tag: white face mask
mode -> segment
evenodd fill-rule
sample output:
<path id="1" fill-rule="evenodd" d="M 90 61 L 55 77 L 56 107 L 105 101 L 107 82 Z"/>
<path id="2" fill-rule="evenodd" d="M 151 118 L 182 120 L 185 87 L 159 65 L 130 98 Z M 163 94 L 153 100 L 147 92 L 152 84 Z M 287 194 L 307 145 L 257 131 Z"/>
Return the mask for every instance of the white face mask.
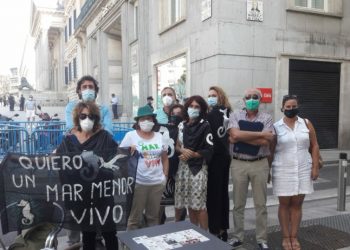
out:
<path id="1" fill-rule="evenodd" d="M 82 120 L 80 120 L 80 125 L 81 129 L 85 132 L 89 132 L 92 131 L 94 125 L 94 121 L 89 119 L 88 116 L 86 119 Z"/>
<path id="2" fill-rule="evenodd" d="M 164 106 L 169 106 L 173 103 L 173 99 L 169 96 L 164 96 L 162 99 Z"/>
<path id="3" fill-rule="evenodd" d="M 154 122 L 147 120 L 143 121 L 140 121 L 139 124 L 141 130 L 145 132 L 150 132 L 152 129 L 154 125 Z"/>

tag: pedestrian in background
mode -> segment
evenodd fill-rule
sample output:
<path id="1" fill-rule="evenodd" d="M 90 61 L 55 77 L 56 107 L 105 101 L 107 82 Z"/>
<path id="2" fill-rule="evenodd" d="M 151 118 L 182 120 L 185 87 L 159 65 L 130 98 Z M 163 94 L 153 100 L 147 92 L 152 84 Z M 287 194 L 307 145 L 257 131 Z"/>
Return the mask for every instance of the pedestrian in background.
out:
<path id="1" fill-rule="evenodd" d="M 35 121 L 36 109 L 36 101 L 34 100 L 32 95 L 30 95 L 28 100 L 26 102 L 25 100 L 24 109 L 25 107 L 27 121 L 29 122 L 32 117 L 32 119 L 33 123 Z"/>
<path id="2" fill-rule="evenodd" d="M 20 101 L 20 111 L 24 111 L 25 98 L 24 98 L 23 94 L 21 94 Z"/>
<path id="3" fill-rule="evenodd" d="M 139 108 L 135 119 L 134 130 L 127 133 L 121 143 L 119 147 L 131 147 L 132 154 L 136 149 L 140 154 L 138 163 L 134 193 L 132 205 L 128 221 L 127 230 L 133 230 L 138 229 L 144 211 L 147 226 L 159 225 L 159 216 L 160 204 L 162 195 L 168 175 L 169 164 L 167 152 L 168 150 L 168 145 L 164 143 L 162 133 L 155 132 L 157 121 L 154 114 L 148 105 L 145 106 Z"/>
<path id="4" fill-rule="evenodd" d="M 189 98 L 184 106 L 185 108 L 184 121 L 179 124 L 179 131 L 178 140 L 176 145 L 176 149 L 179 154 L 180 161 L 175 180 L 175 206 L 176 210 L 175 217 L 176 221 L 180 220 L 181 214 L 184 208 L 188 208 L 191 223 L 192 223 L 206 230 L 208 229 L 208 220 L 206 203 L 207 195 L 207 177 L 208 179 L 207 165 L 211 159 L 213 148 L 212 136 L 209 124 L 206 119 L 208 109 L 208 105 L 202 97 L 196 95 Z"/>
<path id="5" fill-rule="evenodd" d="M 256 217 L 256 239 L 259 249 L 269 249 L 267 243 L 267 210 L 266 206 L 267 194 L 267 183 L 270 172 L 268 158 L 270 154 L 269 147 L 273 139 L 273 124 L 271 115 L 258 110 L 261 98 L 261 92 L 257 89 L 247 89 L 243 99 L 245 103 L 245 109 L 237 111 L 231 114 L 229 124 L 230 141 L 234 143 L 233 148 L 233 158 L 231 164 L 231 170 L 233 186 L 233 201 L 234 205 L 233 212 L 234 227 L 233 238 L 230 243 L 234 249 L 242 246 L 244 238 L 244 214 L 248 191 L 249 181 L 251 184 Z"/>
<path id="6" fill-rule="evenodd" d="M 65 111 L 66 126 L 66 130 L 69 131 L 74 127 L 73 120 L 72 112 L 77 104 L 78 103 L 84 101 L 91 101 L 96 103 L 96 100 L 99 89 L 97 80 L 91 76 L 85 75 L 79 79 L 77 83 L 76 92 L 79 98 L 79 101 L 72 101 L 67 104 Z M 111 115 L 108 106 L 101 104 L 97 104 L 100 110 L 101 118 L 101 123 L 104 129 L 111 134 L 113 134 L 112 130 L 113 130 Z"/>
<path id="7" fill-rule="evenodd" d="M 284 117 L 274 124 L 276 135 L 276 139 L 273 146 L 272 179 L 274 195 L 278 196 L 279 204 L 278 216 L 282 232 L 283 239 L 282 244 L 283 249 L 288 250 L 294 250 L 301 249 L 300 244 L 297 238 L 298 231 L 302 216 L 302 205 L 306 194 L 310 194 L 314 191 L 313 186 L 313 181 L 317 179 L 319 174 L 318 161 L 319 147 L 317 141 L 315 130 L 311 122 L 298 116 L 299 110 L 299 102 L 297 96 L 293 95 L 287 95 L 283 97 L 281 110 L 284 114 Z M 311 149 L 312 155 L 310 154 L 309 149 Z"/>
<path id="8" fill-rule="evenodd" d="M 13 95 L 11 93 L 8 98 L 9 108 L 10 111 L 14 111 L 15 99 Z"/>
<path id="9" fill-rule="evenodd" d="M 147 97 L 147 105 L 150 106 L 150 107 L 153 113 L 154 109 L 153 104 L 153 100 L 154 100 L 152 96 L 148 96 L 150 97 Z"/>
<path id="10" fill-rule="evenodd" d="M 229 172 L 231 160 L 229 149 L 229 136 L 227 131 L 229 120 L 229 116 L 232 111 L 232 109 L 227 97 L 223 89 L 217 86 L 209 87 L 208 99 L 209 111 L 207 118 L 213 134 L 213 141 L 214 145 L 212 158 L 208 165 L 208 180 L 207 201 L 208 219 L 209 231 L 224 241 L 228 240 L 227 230 L 229 227 L 229 198 L 228 194 Z"/>
<path id="11" fill-rule="evenodd" d="M 165 87 L 161 92 L 163 107 L 158 109 L 154 112 L 156 115 L 157 120 L 159 124 L 168 124 L 170 111 L 170 107 L 176 102 L 176 94 L 174 89 L 170 87 Z"/>
<path id="12" fill-rule="evenodd" d="M 111 98 L 112 109 L 113 115 L 113 119 L 118 119 L 118 99 L 114 93 L 112 93 Z"/>

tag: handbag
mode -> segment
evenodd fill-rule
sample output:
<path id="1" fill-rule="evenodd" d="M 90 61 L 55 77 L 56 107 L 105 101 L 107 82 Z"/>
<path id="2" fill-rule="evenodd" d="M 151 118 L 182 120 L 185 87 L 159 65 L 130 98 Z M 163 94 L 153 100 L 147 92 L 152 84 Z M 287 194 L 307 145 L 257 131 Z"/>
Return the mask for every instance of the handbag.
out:
<path id="1" fill-rule="evenodd" d="M 318 159 L 318 169 L 321 169 L 323 166 L 323 159 L 321 155 L 319 149 L 318 152 L 319 150 L 318 154 L 319 158 Z M 306 119 L 303 119 L 305 123 L 305 124 L 309 130 L 309 135 L 310 141 L 311 143 L 311 139 L 310 132 L 311 130 L 307 122 L 306 123 Z M 311 145 L 310 143 L 309 152 L 312 156 L 312 150 Z M 315 132 L 316 141 L 317 141 L 317 137 Z"/>

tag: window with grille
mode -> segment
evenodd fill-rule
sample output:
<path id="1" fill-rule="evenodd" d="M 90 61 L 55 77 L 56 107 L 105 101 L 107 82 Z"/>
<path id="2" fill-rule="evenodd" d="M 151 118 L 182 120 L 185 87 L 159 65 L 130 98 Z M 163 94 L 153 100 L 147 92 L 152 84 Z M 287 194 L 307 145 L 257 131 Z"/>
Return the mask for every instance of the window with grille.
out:
<path id="1" fill-rule="evenodd" d="M 186 0 L 160 0 L 160 29 L 162 30 L 166 29 L 171 26 L 184 19 L 185 19 L 186 5 Z"/>
<path id="2" fill-rule="evenodd" d="M 295 0 L 295 6 L 300 7 L 315 9 L 322 10 L 326 10 L 326 8 L 327 0 Z"/>

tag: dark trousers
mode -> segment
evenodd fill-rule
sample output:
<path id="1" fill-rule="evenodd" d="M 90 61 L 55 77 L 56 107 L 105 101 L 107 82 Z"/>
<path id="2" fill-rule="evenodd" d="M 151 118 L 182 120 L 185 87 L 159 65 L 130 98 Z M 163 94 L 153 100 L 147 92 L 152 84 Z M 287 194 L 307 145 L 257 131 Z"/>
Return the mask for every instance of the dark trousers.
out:
<path id="1" fill-rule="evenodd" d="M 117 104 L 113 104 L 112 107 L 112 108 L 114 119 L 118 119 L 118 105 Z"/>
<path id="2" fill-rule="evenodd" d="M 210 164 L 208 164 L 208 175 L 207 198 L 207 203 L 208 221 L 209 231 L 213 234 L 219 234 L 221 230 L 225 230 L 229 228 L 229 197 L 228 192 L 229 172 L 231 159 L 230 155 L 220 155 L 214 153 L 212 158 Z"/>
<path id="3" fill-rule="evenodd" d="M 95 250 L 96 248 L 96 232 L 91 232 L 83 231 L 82 236 L 83 246 L 83 250 Z M 111 231 L 113 232 L 102 232 L 103 239 L 104 237 L 106 250 L 118 250 L 118 240 L 116 235 L 116 231 Z"/>

